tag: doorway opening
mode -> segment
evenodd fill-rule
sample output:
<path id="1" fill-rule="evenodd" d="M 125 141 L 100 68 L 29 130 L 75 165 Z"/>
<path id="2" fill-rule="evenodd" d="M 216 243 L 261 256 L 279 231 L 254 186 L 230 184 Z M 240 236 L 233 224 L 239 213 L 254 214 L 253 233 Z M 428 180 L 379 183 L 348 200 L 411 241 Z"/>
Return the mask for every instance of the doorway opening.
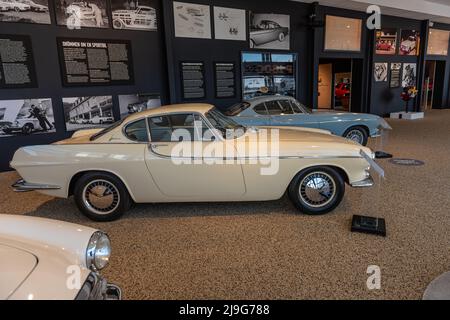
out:
<path id="1" fill-rule="evenodd" d="M 425 70 L 424 81 L 422 87 L 422 96 L 421 107 L 422 111 L 426 111 L 431 109 L 442 108 L 442 101 L 444 84 L 445 70 L 445 66 L 446 62 L 437 60 L 427 60 L 425 63 Z"/>
<path id="2" fill-rule="evenodd" d="M 318 109 L 359 112 L 361 111 L 361 105 L 362 75 L 363 59 L 320 59 L 318 71 Z"/>

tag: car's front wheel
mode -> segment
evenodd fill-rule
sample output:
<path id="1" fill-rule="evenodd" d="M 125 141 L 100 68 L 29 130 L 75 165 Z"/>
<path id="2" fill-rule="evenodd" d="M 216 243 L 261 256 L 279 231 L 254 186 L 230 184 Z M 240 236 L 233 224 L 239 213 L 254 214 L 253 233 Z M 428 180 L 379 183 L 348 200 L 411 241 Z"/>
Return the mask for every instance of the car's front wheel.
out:
<path id="1" fill-rule="evenodd" d="M 28 123 L 26 124 L 22 127 L 22 133 L 26 135 L 27 135 L 31 134 L 34 129 L 34 126 L 32 124 Z"/>
<path id="2" fill-rule="evenodd" d="M 368 133 L 363 127 L 357 126 L 350 128 L 346 130 L 343 136 L 347 139 L 354 141 L 364 146 L 366 146 L 368 141 Z"/>
<path id="3" fill-rule="evenodd" d="M 95 221 L 112 221 L 119 218 L 130 208 L 131 200 L 129 193 L 122 181 L 112 174 L 100 172 L 92 172 L 82 176 L 76 181 L 74 191 L 75 202 L 80 211 L 89 218 Z"/>
<path id="4" fill-rule="evenodd" d="M 288 192 L 290 199 L 301 212 L 310 215 L 319 215 L 327 213 L 335 209 L 341 203 L 345 190 L 345 181 L 339 172 L 331 167 L 320 166 L 306 169 L 297 174 L 297 175 L 292 181 L 289 187 Z"/>

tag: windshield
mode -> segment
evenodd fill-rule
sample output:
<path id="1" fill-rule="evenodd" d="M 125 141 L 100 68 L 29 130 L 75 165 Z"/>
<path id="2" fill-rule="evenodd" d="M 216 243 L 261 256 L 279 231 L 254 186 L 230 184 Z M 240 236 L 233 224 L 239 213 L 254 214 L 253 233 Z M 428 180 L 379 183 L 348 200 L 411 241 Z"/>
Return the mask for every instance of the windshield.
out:
<path id="1" fill-rule="evenodd" d="M 243 102 L 235 104 L 234 105 L 227 109 L 224 113 L 226 116 L 235 116 L 237 115 L 249 107 L 250 107 L 250 103 L 246 102 Z"/>
<path id="2" fill-rule="evenodd" d="M 111 125 L 107 127 L 95 134 L 90 137 L 90 141 L 93 141 L 99 138 L 105 134 L 111 131 L 121 125 L 126 118 L 125 118 L 121 120 L 116 122 Z"/>
<path id="3" fill-rule="evenodd" d="M 214 128 L 221 132 L 222 136 L 226 139 L 232 139 L 240 136 L 245 133 L 246 128 L 225 115 L 215 108 L 214 108 L 206 113 L 206 117 Z"/>

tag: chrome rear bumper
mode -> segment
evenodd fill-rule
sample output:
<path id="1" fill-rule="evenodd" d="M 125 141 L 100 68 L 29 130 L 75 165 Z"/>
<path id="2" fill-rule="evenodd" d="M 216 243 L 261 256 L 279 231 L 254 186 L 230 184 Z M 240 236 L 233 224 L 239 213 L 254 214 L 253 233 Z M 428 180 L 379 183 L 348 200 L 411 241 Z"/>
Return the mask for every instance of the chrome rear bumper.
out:
<path id="1" fill-rule="evenodd" d="M 45 184 L 41 184 L 29 183 L 22 179 L 20 179 L 15 183 L 11 186 L 14 190 L 16 192 L 25 192 L 39 190 L 57 190 L 62 188 L 59 186 Z"/>
<path id="2" fill-rule="evenodd" d="M 366 179 L 352 183 L 351 186 L 357 188 L 359 188 L 372 187 L 374 184 L 373 178 L 370 176 L 366 178 Z"/>

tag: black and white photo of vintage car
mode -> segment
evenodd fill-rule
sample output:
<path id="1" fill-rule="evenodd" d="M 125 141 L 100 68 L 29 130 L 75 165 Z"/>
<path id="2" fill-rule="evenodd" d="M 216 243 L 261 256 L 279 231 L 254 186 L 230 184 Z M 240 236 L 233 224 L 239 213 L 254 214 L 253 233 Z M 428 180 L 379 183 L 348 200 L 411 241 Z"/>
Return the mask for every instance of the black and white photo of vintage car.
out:
<path id="1" fill-rule="evenodd" d="M 44 98 L 40 99 L 12 100 L 0 100 L 0 137 L 3 137 L 15 135 L 27 135 L 41 133 L 48 133 L 55 132 L 54 116 L 53 113 L 52 100 L 48 98 Z"/>
<path id="2" fill-rule="evenodd" d="M 221 7 L 214 6 L 214 23 L 215 39 L 226 40 L 238 40 L 243 41 L 247 40 L 246 33 L 246 10 Z"/>
<path id="3" fill-rule="evenodd" d="M 112 96 L 93 96 L 87 97 L 81 96 L 83 97 L 67 97 L 63 98 L 63 104 L 65 119 L 66 131 L 73 131 L 81 129 L 104 127 L 116 121 L 113 114 L 113 105 Z"/>
<path id="4" fill-rule="evenodd" d="M 211 39 L 211 27 L 210 6 L 190 3 L 178 2 L 173 2 L 175 37 L 190 38 L 196 38 Z"/>
<path id="5" fill-rule="evenodd" d="M 139 1 L 131 0 L 111 0 L 112 18 L 112 24 L 114 29 L 127 29 L 134 30 L 157 31 L 157 17 L 154 0 L 143 0 Z"/>
<path id="6" fill-rule="evenodd" d="M 416 81 L 417 67 L 416 63 L 403 63 L 402 80 L 402 86 L 403 88 L 412 86 L 416 86 Z"/>
<path id="7" fill-rule="evenodd" d="M 132 114 L 146 110 L 155 108 L 161 106 L 160 96 L 156 94 L 131 94 L 127 95 L 119 95 L 120 117 L 122 119 Z"/>
<path id="8" fill-rule="evenodd" d="M 26 23 L 49 24 L 51 23 L 48 5 L 48 0 L 0 0 L 0 22 L 15 22 Z"/>
<path id="9" fill-rule="evenodd" d="M 250 12 L 250 48 L 267 49 L 279 49 L 290 50 L 290 15 L 274 14 L 268 14 L 254 13 Z"/>
<path id="10" fill-rule="evenodd" d="M 58 25 L 63 25 L 72 30 L 75 29 L 79 29 L 84 27 L 103 28 L 109 28 L 109 21 L 107 11 L 107 0 L 90 0 L 86 1 L 74 0 L 55 0 L 56 21 Z"/>

